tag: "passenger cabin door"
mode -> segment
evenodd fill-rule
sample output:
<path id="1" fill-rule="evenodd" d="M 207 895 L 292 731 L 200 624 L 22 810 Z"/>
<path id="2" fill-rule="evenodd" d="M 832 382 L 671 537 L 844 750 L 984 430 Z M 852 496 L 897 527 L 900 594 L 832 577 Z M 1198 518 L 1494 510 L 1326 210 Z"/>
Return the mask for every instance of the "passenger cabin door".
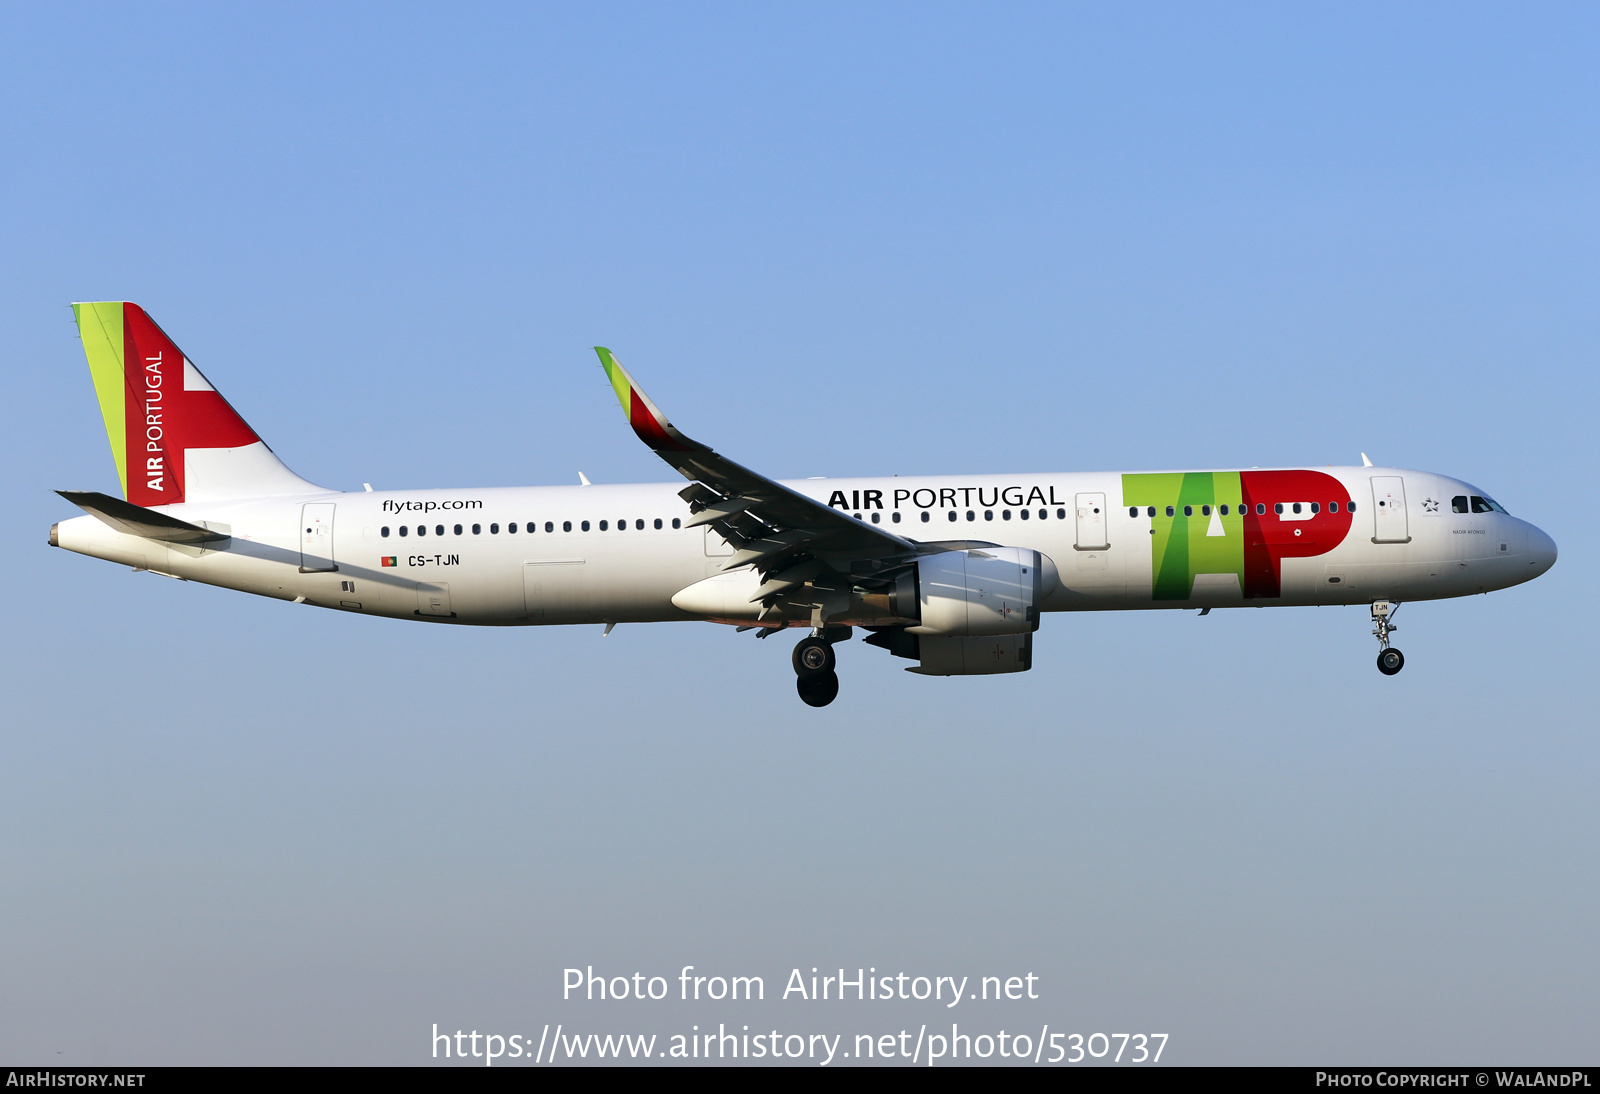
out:
<path id="1" fill-rule="evenodd" d="M 1406 543 L 1410 541 L 1403 479 L 1399 477 L 1375 476 L 1371 479 L 1373 495 L 1373 507 L 1375 526 L 1373 543 Z"/>
<path id="2" fill-rule="evenodd" d="M 337 570 L 334 560 L 334 544 L 333 540 L 335 503 L 307 503 L 302 506 L 302 515 L 300 527 L 301 557 L 300 573 L 333 572 Z"/>
<path id="3" fill-rule="evenodd" d="M 1076 497 L 1076 549 L 1082 551 L 1093 551 L 1104 550 L 1109 547 L 1105 495 L 1101 493 L 1078 493 Z"/>

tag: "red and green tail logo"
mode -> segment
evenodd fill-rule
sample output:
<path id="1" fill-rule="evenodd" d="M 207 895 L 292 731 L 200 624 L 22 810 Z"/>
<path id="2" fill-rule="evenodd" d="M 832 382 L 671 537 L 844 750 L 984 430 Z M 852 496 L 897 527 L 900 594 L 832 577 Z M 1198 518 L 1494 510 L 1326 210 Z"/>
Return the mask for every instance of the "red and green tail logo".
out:
<path id="1" fill-rule="evenodd" d="M 74 311 L 126 500 L 142 506 L 168 505 L 185 501 L 186 453 L 189 449 L 234 449 L 258 442 L 256 434 L 140 307 L 128 301 L 73 304 Z"/>

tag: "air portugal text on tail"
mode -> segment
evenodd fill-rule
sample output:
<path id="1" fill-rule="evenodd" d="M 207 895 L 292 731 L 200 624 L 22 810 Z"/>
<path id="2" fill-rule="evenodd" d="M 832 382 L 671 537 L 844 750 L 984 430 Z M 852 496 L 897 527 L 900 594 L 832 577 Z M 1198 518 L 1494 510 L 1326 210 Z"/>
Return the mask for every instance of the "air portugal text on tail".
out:
<path id="1" fill-rule="evenodd" d="M 688 483 L 340 492 L 316 486 L 290 472 L 146 313 L 131 302 L 74 305 L 123 496 L 89 490 L 60 492 L 88 514 L 52 526 L 51 544 L 156 573 L 347 612 L 440 623 L 513 626 L 700 620 L 766 636 L 792 627 L 803 632 L 791 655 L 802 700 L 825 707 L 839 692 L 835 646 L 862 628 L 866 644 L 915 662 L 908 671 L 941 676 L 1006 674 L 1034 668 L 1033 637 L 1045 612 L 1362 604 L 1369 608 L 1382 673 L 1394 675 L 1405 661 L 1390 642 L 1399 603 L 1478 594 L 1519 584 L 1546 572 L 1557 557 L 1551 538 L 1466 481 L 1427 472 L 1363 466 L 775 480 L 730 460 L 678 430 L 607 349 L 595 350 L 632 431 Z"/>

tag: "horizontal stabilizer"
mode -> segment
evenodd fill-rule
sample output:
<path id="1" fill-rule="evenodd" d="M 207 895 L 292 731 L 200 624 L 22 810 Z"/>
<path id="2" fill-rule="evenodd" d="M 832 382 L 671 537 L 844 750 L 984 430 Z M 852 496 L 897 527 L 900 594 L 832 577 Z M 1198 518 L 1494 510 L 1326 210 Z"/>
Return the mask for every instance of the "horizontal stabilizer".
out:
<path id="1" fill-rule="evenodd" d="M 83 491 L 56 491 L 63 497 L 119 532 L 158 541 L 188 544 L 226 540 L 229 536 L 99 492 Z"/>

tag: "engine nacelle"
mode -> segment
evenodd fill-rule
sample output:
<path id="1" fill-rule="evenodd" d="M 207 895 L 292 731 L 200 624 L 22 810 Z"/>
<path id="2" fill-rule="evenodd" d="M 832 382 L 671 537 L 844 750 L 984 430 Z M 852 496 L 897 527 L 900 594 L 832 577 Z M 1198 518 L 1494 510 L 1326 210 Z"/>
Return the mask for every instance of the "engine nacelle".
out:
<path id="1" fill-rule="evenodd" d="M 906 629 L 909 633 L 926 638 L 1011 636 L 1028 634 L 1038 629 L 1040 604 L 1060 581 L 1053 562 L 1036 550 L 1008 547 L 983 547 L 937 553 L 917 559 L 918 625 Z"/>

